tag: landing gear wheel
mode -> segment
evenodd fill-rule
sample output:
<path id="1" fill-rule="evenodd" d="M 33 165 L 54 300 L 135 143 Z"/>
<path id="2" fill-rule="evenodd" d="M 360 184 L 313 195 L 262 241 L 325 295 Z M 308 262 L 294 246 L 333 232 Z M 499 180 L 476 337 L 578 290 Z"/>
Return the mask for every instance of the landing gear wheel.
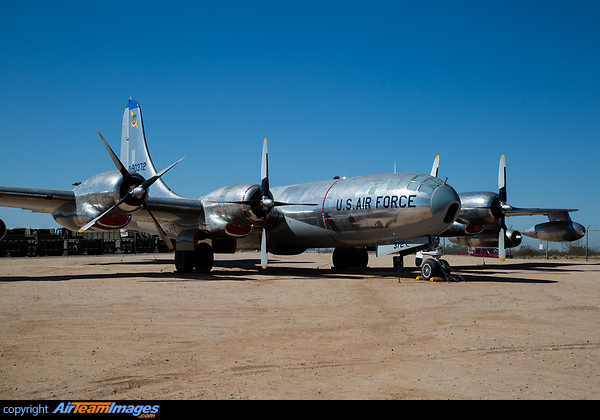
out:
<path id="1" fill-rule="evenodd" d="M 214 262 L 214 254 L 211 246 L 206 243 L 199 243 L 195 251 L 175 251 L 175 265 L 177 272 L 184 273 L 192 272 L 194 268 L 199 272 L 209 272 L 212 270 Z"/>
<path id="2" fill-rule="evenodd" d="M 441 276 L 442 270 L 439 263 L 435 259 L 429 258 L 423 262 L 421 269 L 422 279 L 428 281 L 432 278 Z"/>
<path id="3" fill-rule="evenodd" d="M 366 268 L 368 265 L 368 253 L 366 248 L 335 248 L 332 256 L 333 264 L 336 269 L 361 268 Z"/>
<path id="4" fill-rule="evenodd" d="M 194 251 L 176 251 L 174 260 L 176 269 L 177 272 L 182 273 L 188 273 L 192 271 L 194 266 Z"/>
<path id="5" fill-rule="evenodd" d="M 211 246 L 207 243 L 199 243 L 194 253 L 194 264 L 196 271 L 201 272 L 209 272 L 212 270 L 214 262 L 214 254 Z"/>
<path id="6" fill-rule="evenodd" d="M 348 267 L 349 261 L 350 260 L 349 255 L 344 252 L 343 251 L 343 250 L 339 248 L 335 248 L 333 252 L 332 258 L 333 264 L 336 269 L 345 269 Z"/>

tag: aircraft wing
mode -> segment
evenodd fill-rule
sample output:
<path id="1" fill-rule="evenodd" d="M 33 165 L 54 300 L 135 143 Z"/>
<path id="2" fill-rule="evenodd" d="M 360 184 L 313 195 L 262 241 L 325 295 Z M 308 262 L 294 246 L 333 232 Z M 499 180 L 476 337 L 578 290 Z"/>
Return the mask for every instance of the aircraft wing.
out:
<path id="1" fill-rule="evenodd" d="M 28 210 L 39 213 L 52 213 L 56 211 L 66 204 L 75 204 L 75 193 L 71 190 L 56 190 L 48 189 L 26 188 L 10 187 L 0 186 L 0 206 L 7 207 L 13 207 Z"/>
<path id="2" fill-rule="evenodd" d="M 12 187 L 0 186 L 0 206 L 5 207 L 11 207 L 25 209 L 37 213 L 53 213 L 66 206 L 76 206 L 76 200 L 74 191 L 68 190 L 57 190 L 45 189 Z M 149 197 L 148 201 L 148 205 L 161 221 L 168 222 L 172 222 L 192 217 L 197 217 L 202 211 L 202 206 L 199 200 L 180 198 Z M 144 220 L 149 217 L 144 212 L 139 212 L 134 214 L 134 219 L 140 219 Z"/>
<path id="3" fill-rule="evenodd" d="M 203 207 L 200 201 L 196 199 L 178 198 L 154 197 L 149 197 L 147 201 L 148 206 L 160 221 L 173 221 L 180 220 L 192 217 L 197 217 L 203 214 Z M 141 212 L 134 213 L 133 217 L 135 218 L 143 216 L 145 212 L 141 211 Z"/>
<path id="4" fill-rule="evenodd" d="M 543 215 L 548 217 L 550 221 L 570 221 L 570 217 L 567 213 L 577 211 L 577 209 L 567 209 L 545 208 L 512 208 L 506 211 L 506 216 L 522 216 Z"/>

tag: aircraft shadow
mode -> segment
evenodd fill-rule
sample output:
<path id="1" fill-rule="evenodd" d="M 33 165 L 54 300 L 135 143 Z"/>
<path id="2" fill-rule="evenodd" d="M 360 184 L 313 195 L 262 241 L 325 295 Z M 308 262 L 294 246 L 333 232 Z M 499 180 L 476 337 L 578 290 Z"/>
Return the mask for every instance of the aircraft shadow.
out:
<path id="1" fill-rule="evenodd" d="M 152 266 L 157 264 L 173 266 L 173 258 L 159 258 L 154 260 L 136 261 L 117 261 L 91 263 L 87 266 L 130 266 L 124 271 L 105 273 L 59 274 L 39 276 L 16 276 L 0 277 L 0 282 L 39 281 L 77 281 L 75 280 L 134 278 L 147 282 L 216 281 L 260 281 L 277 279 L 282 280 L 307 280 L 332 279 L 337 280 L 384 279 L 413 280 L 420 275 L 420 269 L 416 267 L 404 267 L 399 269 L 391 267 L 379 267 L 341 270 L 333 268 L 329 263 L 319 267 L 297 267 L 303 264 L 315 264 L 310 261 L 294 261 L 295 267 L 286 266 L 286 260 L 271 259 L 267 270 L 262 270 L 259 259 L 216 260 L 212 271 L 208 273 L 195 272 L 187 273 L 178 273 L 171 267 L 166 271 L 159 272 L 143 270 L 143 266 Z M 457 281 L 472 282 L 537 283 L 544 284 L 557 283 L 556 280 L 533 279 L 524 277 L 521 273 L 506 273 L 511 270 L 542 273 L 566 267 L 568 272 L 584 272 L 571 262 L 550 261 L 544 260 L 501 264 L 479 265 L 460 265 L 450 266 Z M 134 265 L 139 266 L 140 270 L 131 270 Z"/>

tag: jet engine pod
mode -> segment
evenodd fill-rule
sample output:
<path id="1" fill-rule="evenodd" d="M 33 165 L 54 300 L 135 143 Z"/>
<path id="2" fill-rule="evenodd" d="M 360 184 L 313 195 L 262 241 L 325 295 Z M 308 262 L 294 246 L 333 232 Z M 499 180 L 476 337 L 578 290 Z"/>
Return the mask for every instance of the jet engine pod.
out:
<path id="1" fill-rule="evenodd" d="M 0 218 L 0 240 L 3 239 L 6 233 L 6 226 L 4 222 Z"/>
<path id="2" fill-rule="evenodd" d="M 578 240 L 584 236 L 586 232 L 584 226 L 576 222 L 570 221 L 553 221 L 539 224 L 538 224 L 523 231 L 523 234 L 529 237 L 545 241 L 558 242 L 566 242 Z"/>
<path id="3" fill-rule="evenodd" d="M 516 230 L 511 229 L 507 229 L 506 232 L 505 247 L 507 248 L 511 248 L 516 247 L 520 245 L 522 241 L 522 236 L 520 232 Z"/>
<path id="4" fill-rule="evenodd" d="M 478 235 L 470 236 L 449 237 L 450 241 L 456 244 L 473 247 L 498 247 L 498 230 L 494 231 L 485 231 Z M 505 248 L 512 248 L 520 245 L 522 241 L 522 236 L 519 231 L 507 228 L 505 238 Z"/>

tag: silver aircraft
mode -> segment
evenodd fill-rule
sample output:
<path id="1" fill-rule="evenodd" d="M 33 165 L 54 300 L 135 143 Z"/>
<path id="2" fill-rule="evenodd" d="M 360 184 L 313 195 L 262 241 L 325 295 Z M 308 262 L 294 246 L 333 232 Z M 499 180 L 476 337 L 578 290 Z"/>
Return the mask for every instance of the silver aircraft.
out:
<path id="1" fill-rule="evenodd" d="M 232 253 L 239 249 L 261 249 L 261 266 L 266 269 L 269 253 L 280 255 L 300 254 L 309 248 L 334 248 L 333 265 L 338 268 L 365 267 L 368 263 L 367 249 L 375 249 L 378 256 L 395 253 L 420 251 L 431 256 L 423 265 L 422 271 L 426 279 L 439 273 L 440 267 L 439 236 L 456 222 L 461 206 L 460 198 L 453 188 L 432 174 L 398 173 L 344 178 L 273 188 L 269 186 L 267 141 L 263 142 L 260 184 L 252 183 L 228 185 L 197 199 L 183 198 L 167 187 L 162 178 L 178 161 L 159 172 L 153 164 L 147 147 L 140 106 L 137 101 L 130 99 L 123 115 L 120 157 L 116 155 L 104 138 L 100 136 L 117 170 L 101 173 L 67 191 L 29 188 L 0 187 L 0 205 L 50 213 L 59 224 L 73 231 L 96 231 L 127 228 L 160 235 L 167 245 L 175 248 L 175 266 L 178 272 L 211 271 L 215 253 Z"/>
<path id="2" fill-rule="evenodd" d="M 456 220 L 450 228 L 440 236 L 448 237 L 451 242 L 462 245 L 476 247 L 497 247 L 499 251 L 499 259 L 503 261 L 506 257 L 506 248 L 511 248 L 520 245 L 522 241 L 522 234 L 537 239 L 554 242 L 565 242 L 578 240 L 584 236 L 586 232 L 584 226 L 571 220 L 569 213 L 578 210 L 574 209 L 540 208 L 518 208 L 507 204 L 506 171 L 505 155 L 500 158 L 498 181 L 498 192 L 481 191 L 460 193 L 461 209 Z M 509 216 L 524 216 L 543 215 L 548 217 L 549 221 L 531 227 L 521 232 L 513 229 L 507 229 L 505 218 Z"/>

